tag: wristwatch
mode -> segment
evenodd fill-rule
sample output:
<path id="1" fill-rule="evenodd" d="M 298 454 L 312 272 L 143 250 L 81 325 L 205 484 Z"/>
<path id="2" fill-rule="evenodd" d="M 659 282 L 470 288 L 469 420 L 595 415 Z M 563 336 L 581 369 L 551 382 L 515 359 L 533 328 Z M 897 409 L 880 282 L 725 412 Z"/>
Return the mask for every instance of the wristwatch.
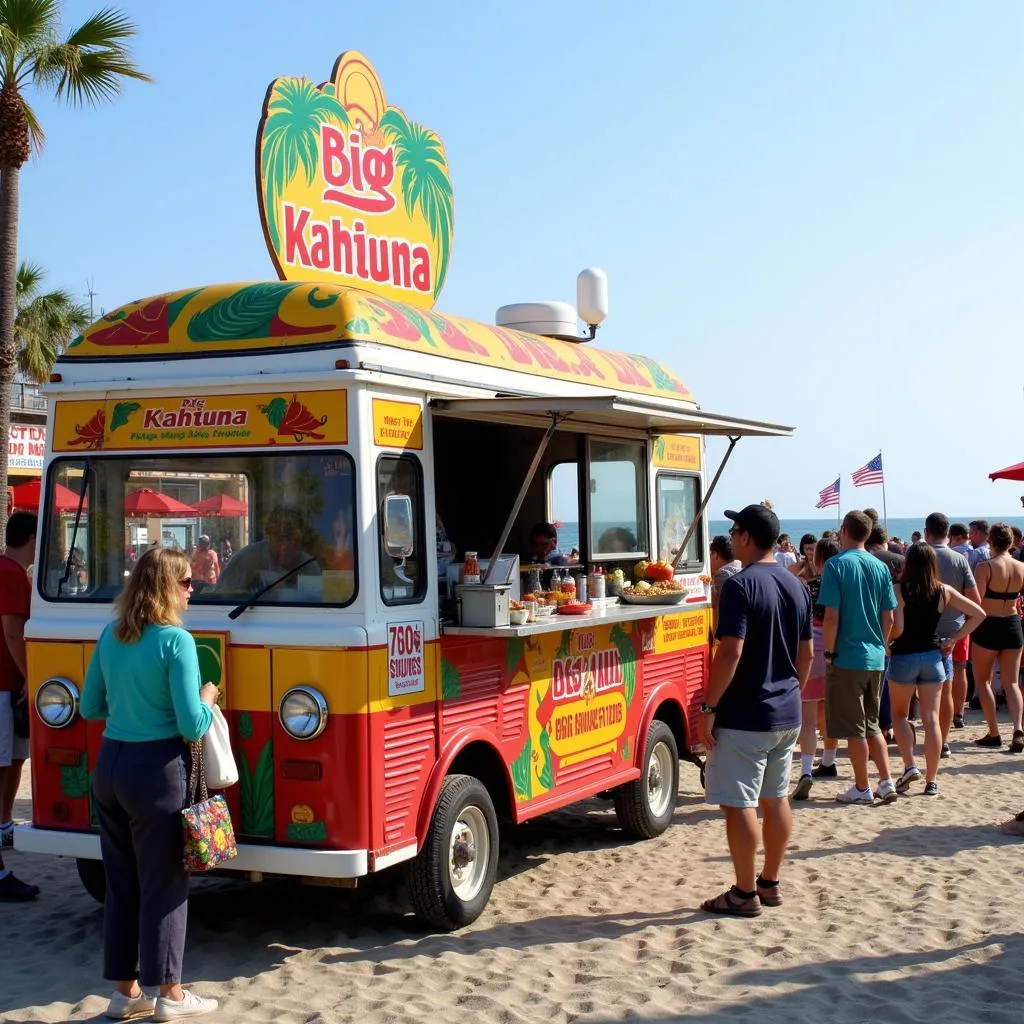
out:
<path id="1" fill-rule="evenodd" d="M 717 712 L 717 708 L 709 705 L 705 703 L 701 703 L 700 710 L 701 714 L 714 714 Z"/>

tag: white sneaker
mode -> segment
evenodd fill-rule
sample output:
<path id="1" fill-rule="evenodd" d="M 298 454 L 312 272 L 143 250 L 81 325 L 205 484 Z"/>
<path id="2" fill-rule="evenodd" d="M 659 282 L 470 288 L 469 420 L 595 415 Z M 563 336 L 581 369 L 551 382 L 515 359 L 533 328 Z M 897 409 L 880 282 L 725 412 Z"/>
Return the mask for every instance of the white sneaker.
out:
<path id="1" fill-rule="evenodd" d="M 147 996 L 144 991 L 138 997 L 129 997 L 116 990 L 112 995 L 106 1011 L 106 1017 L 115 1020 L 132 1020 L 148 1017 L 153 1013 L 156 1001 L 154 997 Z"/>
<path id="2" fill-rule="evenodd" d="M 836 795 L 836 800 L 841 803 L 848 804 L 873 804 L 874 798 L 870 788 L 865 790 L 859 790 L 854 783 L 848 790 Z"/>
<path id="3" fill-rule="evenodd" d="M 898 790 L 890 778 L 880 782 L 875 795 L 883 804 L 890 804 L 898 800 Z"/>
<path id="4" fill-rule="evenodd" d="M 214 999 L 201 997 L 185 989 L 182 1001 L 174 1001 L 166 997 L 159 997 L 156 1001 L 156 1009 L 151 1019 L 155 1022 L 167 1022 L 187 1017 L 208 1014 L 216 1011 L 218 1007 L 218 1001 Z"/>
<path id="5" fill-rule="evenodd" d="M 904 770 L 895 783 L 895 789 L 897 793 L 904 793 L 909 789 L 912 782 L 919 780 L 922 776 L 920 770 L 915 766 L 910 766 Z"/>

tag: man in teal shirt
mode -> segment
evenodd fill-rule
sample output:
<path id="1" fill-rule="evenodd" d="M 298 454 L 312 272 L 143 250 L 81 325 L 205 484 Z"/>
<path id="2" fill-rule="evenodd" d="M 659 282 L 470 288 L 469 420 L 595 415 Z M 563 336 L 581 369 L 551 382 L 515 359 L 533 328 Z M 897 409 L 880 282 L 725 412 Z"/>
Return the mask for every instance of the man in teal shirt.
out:
<path id="1" fill-rule="evenodd" d="M 828 736 L 848 740 L 848 751 L 854 774 L 854 785 L 835 799 L 843 803 L 874 803 L 868 776 L 869 753 L 879 773 L 878 799 L 887 804 L 899 799 L 890 775 L 887 747 L 878 724 L 881 690 L 889 639 L 897 603 L 888 568 L 864 548 L 872 526 L 869 516 L 856 510 L 845 516 L 839 536 L 843 552 L 826 563 L 818 601 L 825 609 L 823 635 L 826 676 L 825 703 Z"/>

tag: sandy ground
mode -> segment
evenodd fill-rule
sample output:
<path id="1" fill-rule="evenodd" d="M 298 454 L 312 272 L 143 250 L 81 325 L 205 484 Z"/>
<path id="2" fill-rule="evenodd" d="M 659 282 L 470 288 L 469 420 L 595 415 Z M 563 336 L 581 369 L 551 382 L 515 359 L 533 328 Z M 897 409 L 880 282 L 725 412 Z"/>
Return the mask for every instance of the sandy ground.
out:
<path id="1" fill-rule="evenodd" d="M 711 918 L 697 910 L 699 902 L 731 881 L 720 814 L 703 803 L 695 768 L 683 764 L 676 822 L 663 837 L 639 844 L 621 840 L 608 805 L 596 800 L 507 834 L 492 902 L 480 921 L 454 936 L 423 933 L 408 915 L 397 878 L 377 879 L 356 892 L 303 887 L 282 880 L 255 886 L 209 878 L 193 887 L 185 981 L 222 1001 L 218 1021 L 382 1024 L 470 1019 L 503 1024 L 634 1021 L 859 1022 L 1015 1022 L 1024 945 L 1018 900 L 1024 841 L 1002 837 L 993 826 L 1024 806 L 1024 758 L 972 747 L 965 741 L 980 734 L 974 714 L 966 729 L 956 735 L 953 760 L 943 762 L 940 799 L 915 793 L 888 807 L 842 807 L 832 798 L 849 783 L 848 763 L 840 760 L 841 778 L 817 783 L 808 804 L 797 804 L 792 854 L 784 879 L 786 904 L 753 920 Z M 101 910 L 82 889 L 71 861 L 13 853 L 8 865 L 45 889 L 37 903 L 4 907 L 0 967 L 0 1020 L 13 1021 L 101 1020 L 109 988 L 101 979 Z M 30 815 L 27 786 L 17 814 Z"/>

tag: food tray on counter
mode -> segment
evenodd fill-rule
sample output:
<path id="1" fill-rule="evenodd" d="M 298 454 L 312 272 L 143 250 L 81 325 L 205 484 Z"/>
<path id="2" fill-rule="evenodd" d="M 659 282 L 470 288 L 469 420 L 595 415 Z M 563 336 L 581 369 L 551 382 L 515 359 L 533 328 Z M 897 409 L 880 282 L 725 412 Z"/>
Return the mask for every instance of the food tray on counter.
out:
<path id="1" fill-rule="evenodd" d="M 672 592 L 652 595 L 640 593 L 635 593 L 630 589 L 624 589 L 619 593 L 619 598 L 623 603 L 637 605 L 672 605 L 681 603 L 687 595 L 685 591 Z"/>

